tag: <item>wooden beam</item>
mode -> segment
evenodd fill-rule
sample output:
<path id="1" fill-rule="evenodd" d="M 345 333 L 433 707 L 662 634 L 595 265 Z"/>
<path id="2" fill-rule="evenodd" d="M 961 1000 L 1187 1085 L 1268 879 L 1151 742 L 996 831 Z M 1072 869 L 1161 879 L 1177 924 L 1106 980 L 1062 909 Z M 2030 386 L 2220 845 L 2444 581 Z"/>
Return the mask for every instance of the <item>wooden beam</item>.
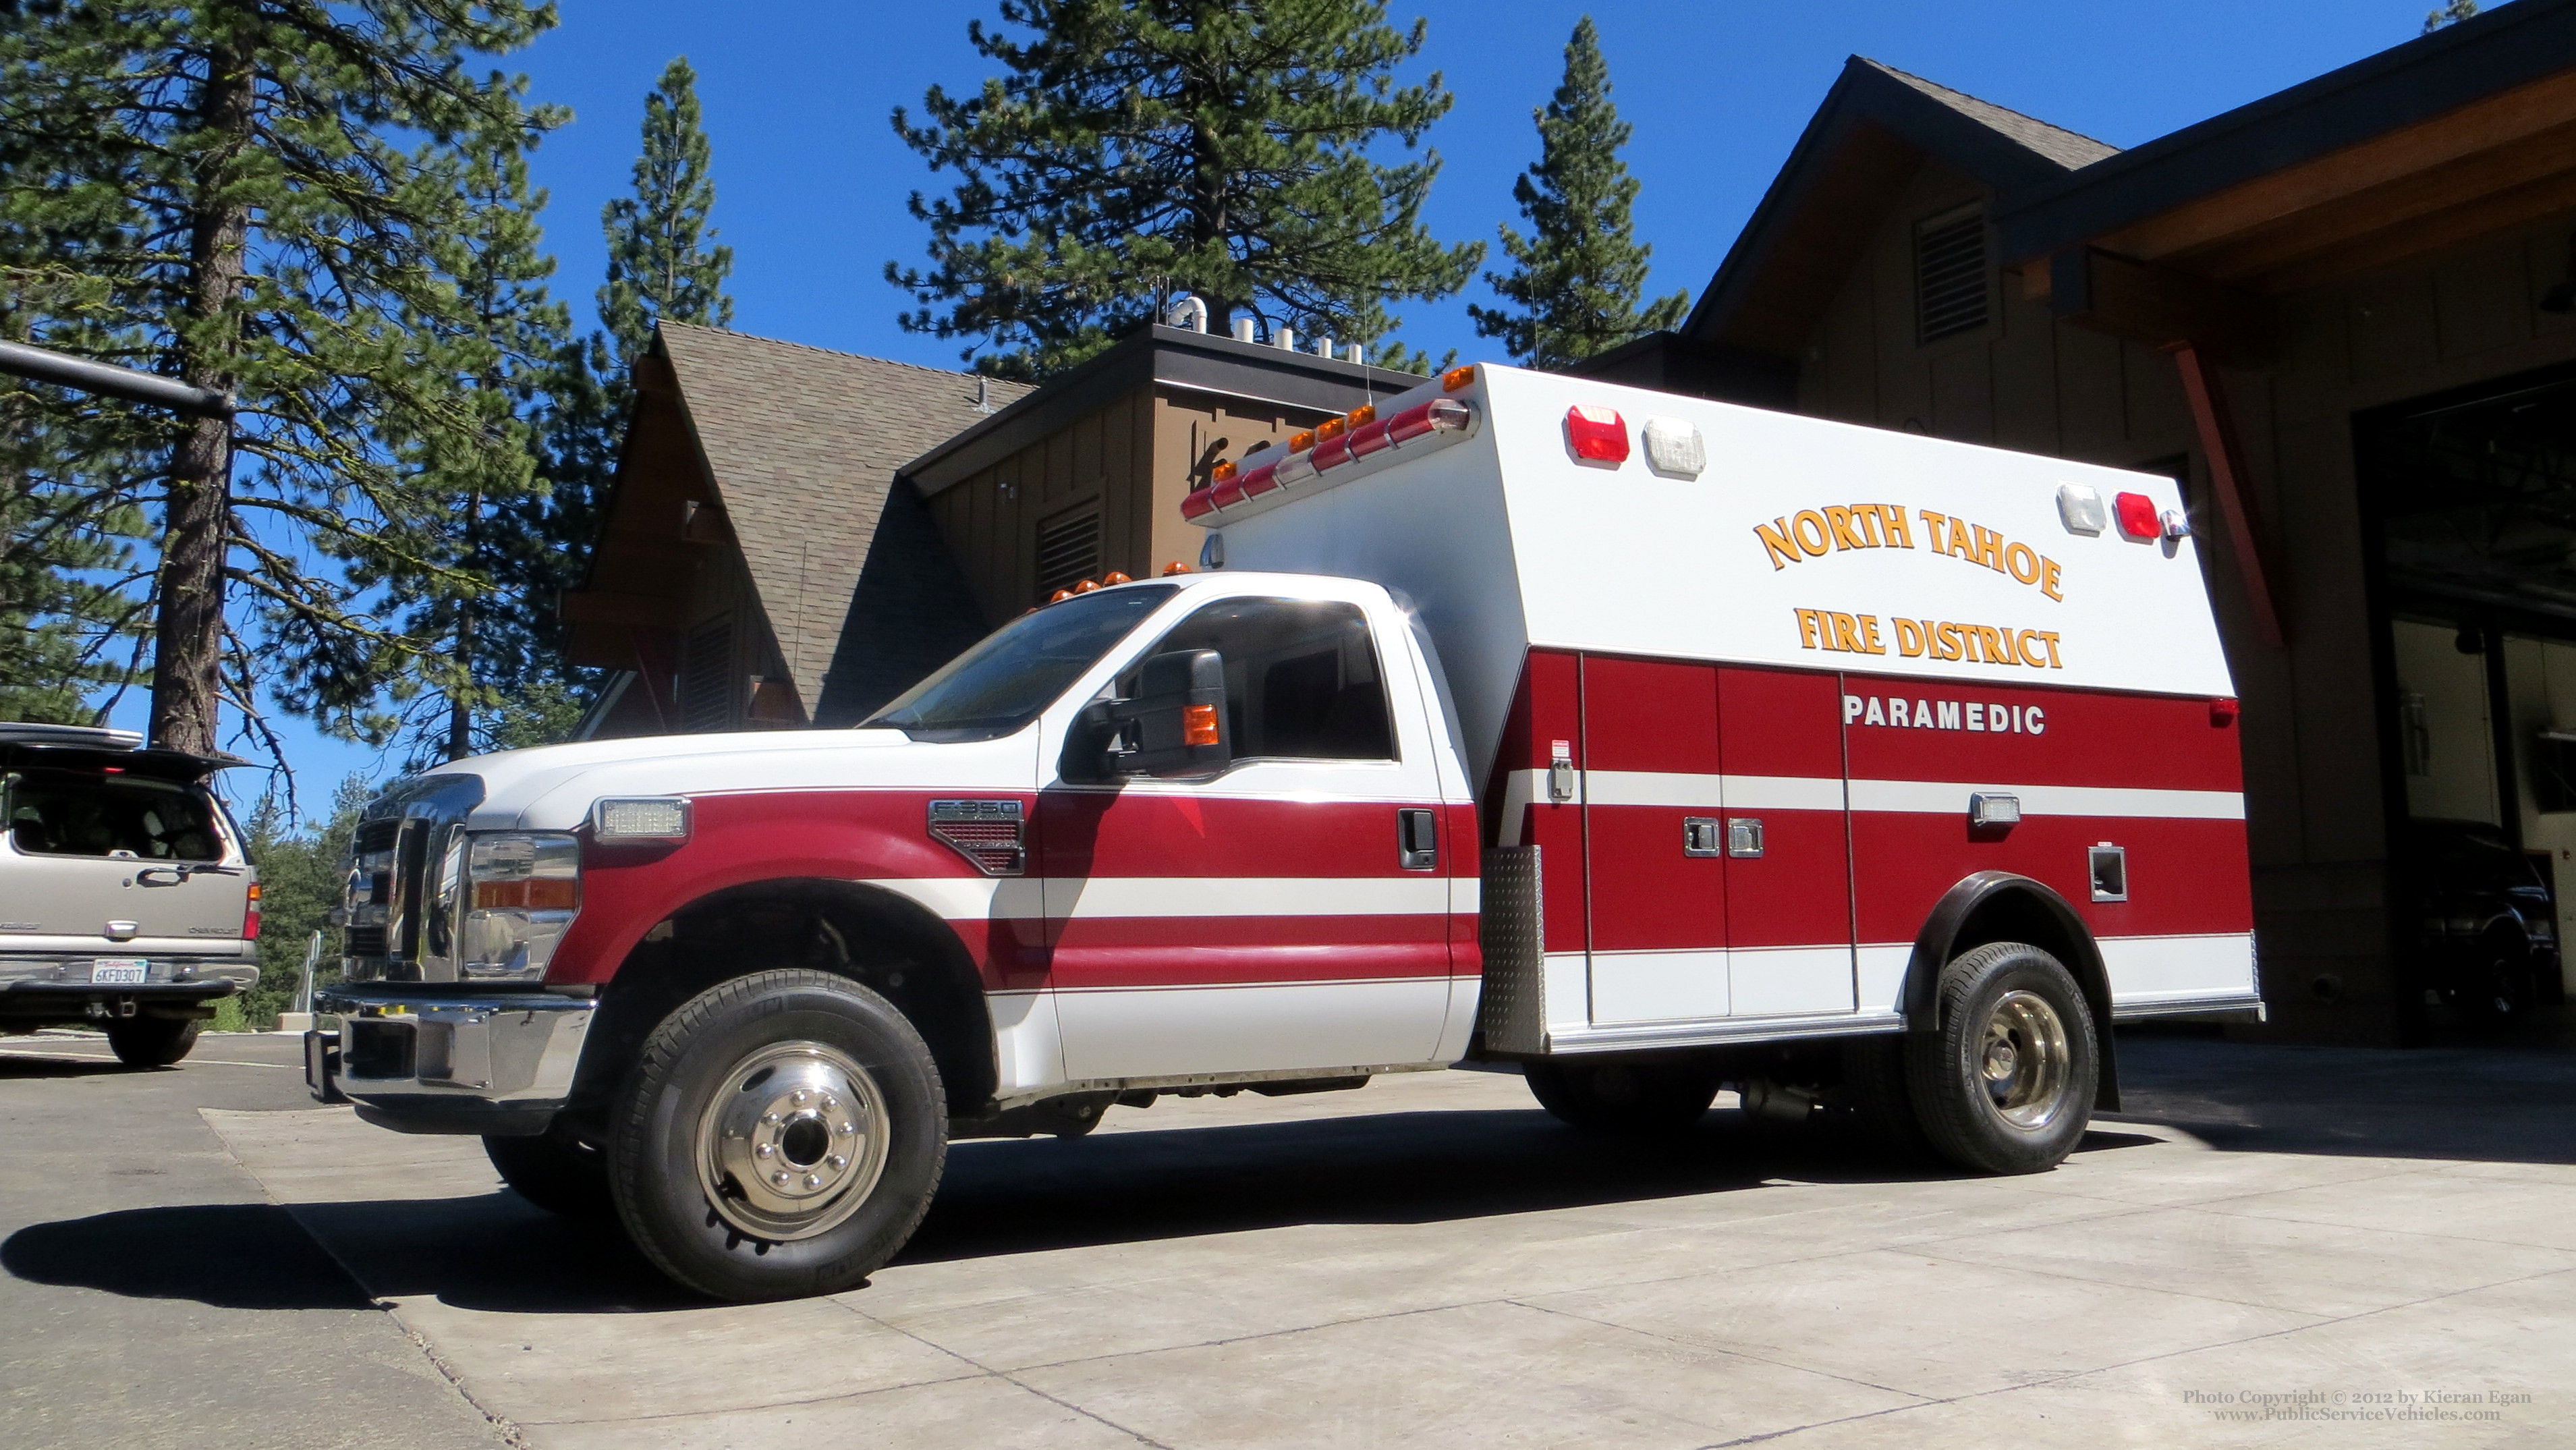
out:
<path id="1" fill-rule="evenodd" d="M 568 591 L 561 596 L 560 615 L 566 622 L 617 625 L 673 632 L 686 624 L 688 604 L 684 596 L 588 591 Z"/>
<path id="2" fill-rule="evenodd" d="M 2241 445 L 2216 368 L 2200 349 L 2187 344 L 2168 349 L 2175 359 L 2222 515 L 2228 531 L 2239 578 L 2245 592 L 2257 640 L 2267 648 L 2279 649 L 2285 646 L 2285 634 L 2273 590 L 2274 573 L 2267 565 L 2261 521 L 2250 491 Z"/>
<path id="3" fill-rule="evenodd" d="M 2265 290 L 2282 293 L 2326 285 L 2403 265 L 2437 251 L 2500 234 L 2576 210 L 2576 171 L 2569 171 L 2430 216 L 2416 218 L 2284 266 L 2262 277 Z"/>
<path id="4" fill-rule="evenodd" d="M 2421 123 L 2239 184 L 2137 222 L 2096 240 L 2121 254 L 2153 260 L 2212 243 L 2403 176 L 2420 174 L 2576 120 L 2576 72 L 2561 72 L 2459 108 Z"/>
<path id="5" fill-rule="evenodd" d="M 2082 246 L 2052 256 L 2043 278 L 2053 314 L 2079 325 L 2135 340 L 2162 351 L 2187 345 L 2237 362 L 2260 362 L 2274 354 L 2272 304 L 2265 298 L 2168 268 L 2150 266 Z M 2025 288 L 2031 287 L 2031 269 L 2025 267 Z"/>
<path id="6" fill-rule="evenodd" d="M 2254 286 L 2269 272 L 2421 218 L 2488 201 L 2533 183 L 2566 178 L 2576 151 L 2576 122 L 2513 144 L 2379 185 L 2211 244 L 2172 255 L 2162 261 L 2207 277 Z"/>

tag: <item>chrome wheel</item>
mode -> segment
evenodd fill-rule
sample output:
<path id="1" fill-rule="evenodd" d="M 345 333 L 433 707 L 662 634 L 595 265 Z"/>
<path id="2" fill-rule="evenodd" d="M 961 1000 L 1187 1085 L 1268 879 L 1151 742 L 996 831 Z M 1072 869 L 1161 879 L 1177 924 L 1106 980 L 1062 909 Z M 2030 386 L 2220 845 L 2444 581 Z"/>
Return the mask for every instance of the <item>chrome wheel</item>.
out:
<path id="1" fill-rule="evenodd" d="M 885 1167 L 890 1132 L 884 1098 L 868 1071 L 838 1048 L 807 1040 L 767 1044 L 728 1069 L 699 1120 L 692 1156 L 709 1203 L 728 1224 L 754 1238 L 785 1242 L 820 1235 L 844 1221 L 867 1201 Z"/>
<path id="2" fill-rule="evenodd" d="M 2026 990 L 2012 990 L 1997 1000 L 1985 1026 L 1979 1073 L 1991 1107 L 2004 1121 L 2022 1130 L 2039 1130 L 2051 1123 L 2066 1105 L 2070 1051 L 2065 1027 L 2058 1013 L 2043 997 Z"/>

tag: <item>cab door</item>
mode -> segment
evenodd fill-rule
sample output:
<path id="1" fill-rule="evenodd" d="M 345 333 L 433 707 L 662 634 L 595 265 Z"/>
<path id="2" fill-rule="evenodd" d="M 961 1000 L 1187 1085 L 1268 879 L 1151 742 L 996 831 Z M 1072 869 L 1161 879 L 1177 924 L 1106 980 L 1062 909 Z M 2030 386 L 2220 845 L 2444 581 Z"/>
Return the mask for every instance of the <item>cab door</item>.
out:
<path id="1" fill-rule="evenodd" d="M 1358 602 L 1236 596 L 1194 610 L 1145 653 L 1216 649 L 1226 664 L 1225 723 L 1235 763 L 1213 780 L 1130 779 L 1113 787 L 1053 783 L 1039 800 L 1052 976 L 1068 1079 L 1076 1081 L 1362 1066 L 1432 1060 L 1449 1007 L 1449 858 L 1473 844 L 1448 840 L 1425 700 L 1412 670 L 1385 668 L 1369 609 Z"/>

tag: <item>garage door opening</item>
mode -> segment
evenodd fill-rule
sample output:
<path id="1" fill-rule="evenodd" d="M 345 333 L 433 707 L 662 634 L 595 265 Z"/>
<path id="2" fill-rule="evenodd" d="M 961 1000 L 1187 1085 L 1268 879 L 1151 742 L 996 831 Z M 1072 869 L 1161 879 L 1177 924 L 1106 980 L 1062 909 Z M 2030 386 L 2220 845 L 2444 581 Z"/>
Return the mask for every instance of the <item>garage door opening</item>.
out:
<path id="1" fill-rule="evenodd" d="M 2407 1004 L 2490 1026 L 2564 999 L 2568 971 L 2558 947 L 2576 928 L 2576 370 L 2562 369 L 2381 409 L 2356 421 L 2362 501 L 2376 556 L 2390 821 Z"/>

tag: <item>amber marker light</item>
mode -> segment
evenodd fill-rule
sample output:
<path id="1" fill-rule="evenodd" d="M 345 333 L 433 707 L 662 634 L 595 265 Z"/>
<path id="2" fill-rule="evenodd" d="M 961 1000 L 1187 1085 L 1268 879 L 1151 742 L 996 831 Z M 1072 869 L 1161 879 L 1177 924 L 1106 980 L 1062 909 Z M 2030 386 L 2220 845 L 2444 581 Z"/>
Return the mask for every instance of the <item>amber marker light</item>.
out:
<path id="1" fill-rule="evenodd" d="M 1220 742 L 1218 707 L 1212 704 L 1194 704 L 1183 706 L 1184 745 L 1195 747 L 1215 745 Z"/>
<path id="2" fill-rule="evenodd" d="M 1300 431 L 1292 435 L 1287 446 L 1291 452 L 1301 452 L 1311 449 L 1316 441 L 1316 434 L 1312 431 Z"/>
<path id="3" fill-rule="evenodd" d="M 1442 386 L 1444 391 L 1451 392 L 1459 391 L 1471 385 L 1475 378 L 1475 369 L 1473 365 L 1462 365 L 1448 371 L 1442 375 Z"/>
<path id="4" fill-rule="evenodd" d="M 1111 571 L 1102 581 L 1104 586 L 1122 585 L 1132 582 L 1132 577 L 1122 571 Z"/>
<path id="5" fill-rule="evenodd" d="M 1234 478 L 1239 468 L 1234 461 L 1220 461 L 1213 466 L 1210 476 L 1212 481 L 1220 483 Z"/>
<path id="6" fill-rule="evenodd" d="M 1346 418 L 1337 417 L 1325 420 L 1318 425 L 1315 431 L 1315 436 L 1319 443 L 1328 442 L 1343 435 L 1350 426 Z"/>
<path id="7" fill-rule="evenodd" d="M 1101 586 L 1097 580 L 1085 579 L 1076 584 L 1071 591 L 1074 594 L 1083 594 L 1097 591 Z"/>
<path id="8" fill-rule="evenodd" d="M 1365 405 L 1359 409 L 1348 412 L 1345 416 L 1345 422 L 1349 428 L 1356 429 L 1374 421 L 1378 415 L 1374 405 Z"/>
<path id="9" fill-rule="evenodd" d="M 1167 577 L 1189 573 L 1193 572 L 1190 566 L 1182 561 L 1175 560 L 1168 563 L 1161 571 L 1162 576 Z"/>
<path id="10" fill-rule="evenodd" d="M 1050 604 L 1064 601 L 1073 597 L 1073 591 L 1068 589 L 1058 589 L 1048 598 Z"/>

